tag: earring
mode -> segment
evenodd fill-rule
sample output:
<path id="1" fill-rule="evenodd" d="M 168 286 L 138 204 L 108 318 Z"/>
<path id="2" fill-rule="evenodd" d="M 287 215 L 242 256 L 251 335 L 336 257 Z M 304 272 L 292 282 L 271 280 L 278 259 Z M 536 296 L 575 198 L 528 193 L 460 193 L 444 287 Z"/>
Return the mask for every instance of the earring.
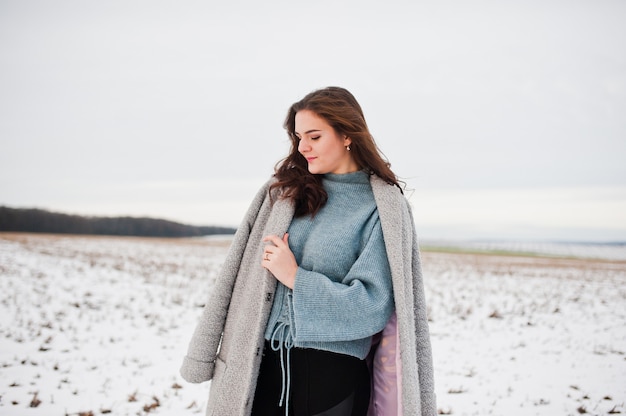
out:
<path id="1" fill-rule="evenodd" d="M 350 145 L 349 144 L 346 148 L 348 152 L 349 151 L 351 150 Z"/>

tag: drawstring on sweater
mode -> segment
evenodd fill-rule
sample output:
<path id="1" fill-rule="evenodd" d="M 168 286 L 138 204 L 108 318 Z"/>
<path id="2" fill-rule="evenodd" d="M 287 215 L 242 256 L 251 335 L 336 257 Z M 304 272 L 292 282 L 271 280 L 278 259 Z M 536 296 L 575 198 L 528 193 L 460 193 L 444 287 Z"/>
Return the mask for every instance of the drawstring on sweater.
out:
<path id="1" fill-rule="evenodd" d="M 274 327 L 271 333 L 266 332 L 266 337 L 269 341 L 270 347 L 274 352 L 280 352 L 281 371 L 282 383 L 279 407 L 285 406 L 285 416 L 288 416 L 291 382 L 291 364 L 290 353 L 295 343 L 295 325 L 293 324 L 294 318 L 292 308 L 292 292 L 285 286 L 280 284 L 277 289 L 276 297 L 281 299 L 280 308 L 276 311 L 279 314 L 273 324 Z"/>
<path id="2" fill-rule="evenodd" d="M 270 346 L 274 352 L 280 351 L 282 382 L 281 396 L 279 406 L 282 406 L 285 402 L 285 415 L 288 415 L 291 379 L 290 362 L 290 352 L 294 344 L 293 335 L 289 323 L 280 322 L 275 329 L 270 340 Z"/>

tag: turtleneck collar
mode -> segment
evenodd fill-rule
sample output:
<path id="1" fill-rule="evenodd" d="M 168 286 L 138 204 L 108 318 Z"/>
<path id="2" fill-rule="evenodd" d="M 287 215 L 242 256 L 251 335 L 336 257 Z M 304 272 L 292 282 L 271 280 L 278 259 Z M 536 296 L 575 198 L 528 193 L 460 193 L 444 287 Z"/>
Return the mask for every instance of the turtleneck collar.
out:
<path id="1" fill-rule="evenodd" d="M 328 173 L 323 175 L 324 180 L 333 182 L 348 183 L 369 183 L 370 179 L 370 175 L 364 170 L 360 170 L 354 172 L 339 174 Z"/>

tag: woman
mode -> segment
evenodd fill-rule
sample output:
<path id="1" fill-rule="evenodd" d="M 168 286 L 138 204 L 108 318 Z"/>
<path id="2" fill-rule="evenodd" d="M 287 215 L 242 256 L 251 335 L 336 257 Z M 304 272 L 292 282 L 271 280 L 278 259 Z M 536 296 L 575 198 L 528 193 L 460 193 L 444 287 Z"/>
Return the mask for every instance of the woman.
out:
<path id="1" fill-rule="evenodd" d="M 219 278 L 193 336 L 180 373 L 190 383 L 212 380 L 207 415 L 324 415 L 328 416 L 387 415 L 436 415 L 432 361 L 418 248 L 411 211 L 396 177 L 380 153 L 368 129 L 360 105 L 348 91 L 334 86 L 313 92 L 291 106 L 284 125 L 292 142 L 289 156 L 277 165 L 274 177 L 258 192 L 237 232 Z"/>

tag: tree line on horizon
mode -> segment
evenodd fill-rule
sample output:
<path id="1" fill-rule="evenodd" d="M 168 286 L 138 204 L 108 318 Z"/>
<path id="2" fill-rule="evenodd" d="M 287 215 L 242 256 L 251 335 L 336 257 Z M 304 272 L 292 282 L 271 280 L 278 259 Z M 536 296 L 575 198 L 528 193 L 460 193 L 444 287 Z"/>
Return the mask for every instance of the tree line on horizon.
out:
<path id="1" fill-rule="evenodd" d="M 151 237 L 189 237 L 225 234 L 233 234 L 237 230 L 231 227 L 209 226 L 196 226 L 183 224 L 172 221 L 154 218 L 124 216 L 120 217 L 100 217 L 73 215 L 49 211 L 36 208 L 12 208 L 0 205 L 0 232 L 30 232 L 37 233 L 72 234 Z"/>

